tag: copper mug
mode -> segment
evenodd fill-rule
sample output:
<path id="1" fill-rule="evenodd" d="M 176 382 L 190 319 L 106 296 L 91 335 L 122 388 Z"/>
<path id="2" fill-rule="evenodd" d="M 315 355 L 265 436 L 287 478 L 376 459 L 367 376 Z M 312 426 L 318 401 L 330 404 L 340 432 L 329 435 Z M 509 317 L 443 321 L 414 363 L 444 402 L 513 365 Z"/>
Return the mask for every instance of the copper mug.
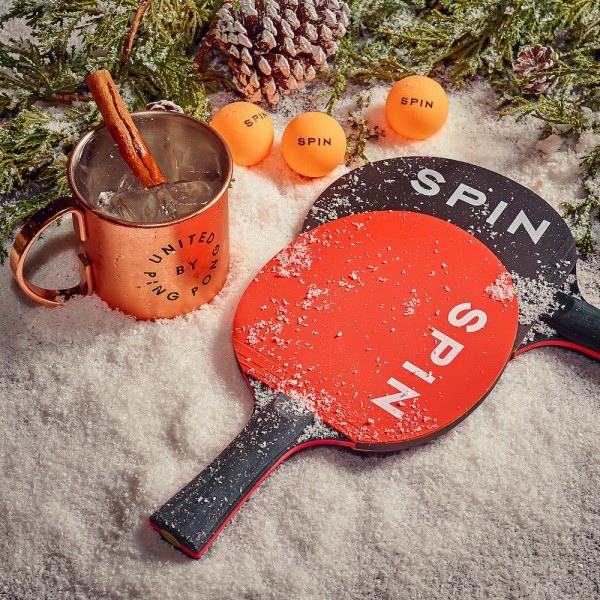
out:
<path id="1" fill-rule="evenodd" d="M 90 295 L 94 292 L 111 307 L 140 319 L 171 318 L 191 311 L 210 301 L 223 288 L 229 269 L 228 193 L 232 173 L 232 158 L 226 143 L 212 128 L 189 116 L 172 112 L 144 111 L 132 115 L 138 129 L 168 179 L 171 168 L 172 150 L 198 151 L 198 160 L 204 160 L 208 151 L 218 167 L 217 191 L 209 203 L 188 215 L 172 221 L 143 223 L 127 221 L 103 213 L 90 202 L 91 195 L 103 190 L 115 190 L 118 182 L 128 169 L 106 127 L 101 125 L 85 134 L 72 151 L 67 166 L 68 180 L 73 196 L 60 198 L 34 214 L 25 224 L 15 240 L 10 257 L 11 269 L 21 289 L 32 299 L 47 306 L 57 306 L 73 295 Z M 58 290 L 45 289 L 28 282 L 23 272 L 27 255 L 36 240 L 49 225 L 67 214 L 72 214 L 74 228 L 80 240 L 79 257 L 80 283 L 75 287 Z"/>

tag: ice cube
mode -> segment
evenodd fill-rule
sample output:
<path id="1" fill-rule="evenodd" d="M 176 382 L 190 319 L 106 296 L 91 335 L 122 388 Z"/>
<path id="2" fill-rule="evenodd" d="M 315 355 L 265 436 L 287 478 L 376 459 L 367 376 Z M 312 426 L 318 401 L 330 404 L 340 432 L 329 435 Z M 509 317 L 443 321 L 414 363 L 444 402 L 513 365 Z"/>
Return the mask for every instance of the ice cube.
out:
<path id="1" fill-rule="evenodd" d="M 178 174 L 179 167 L 184 161 L 184 152 L 181 148 L 174 145 L 168 137 L 163 144 L 163 157 L 160 164 L 168 181 L 174 181 L 181 179 Z"/>
<path id="2" fill-rule="evenodd" d="M 96 207 L 106 214 L 122 219 L 135 222 L 164 222 L 187 216 L 211 201 L 218 190 L 220 178 L 218 173 L 207 174 L 197 170 L 195 165 L 188 163 L 189 169 L 185 172 L 191 179 L 185 179 L 180 178 L 174 182 L 168 182 L 149 189 L 143 188 L 133 173 L 128 171 L 121 177 L 116 186 L 116 190 L 101 191 L 95 200 Z M 201 169 L 206 163 L 209 168 L 219 162 L 217 155 L 199 163 Z"/>
<path id="3" fill-rule="evenodd" d="M 121 218 L 128 220 L 139 222 L 165 222 L 177 218 L 177 210 L 176 205 L 172 196 L 163 184 L 146 190 L 140 186 L 139 189 L 131 188 L 125 191 L 115 193 L 113 205 L 117 204 L 117 209 L 122 214 Z"/>
<path id="4" fill-rule="evenodd" d="M 143 189 L 136 176 L 129 170 L 127 170 L 118 182 L 116 191 L 119 193 L 127 193 L 132 190 L 137 191 Z"/>
<path id="5" fill-rule="evenodd" d="M 118 182 L 116 191 L 103 191 L 99 193 L 95 203 L 99 210 L 111 216 L 130 221 L 143 222 L 163 222 L 177 218 L 177 212 L 175 202 L 169 191 L 164 189 L 166 185 L 162 185 L 149 189 L 143 188 L 132 172 L 126 172 Z"/>
<path id="6" fill-rule="evenodd" d="M 98 195 L 95 204 L 98 209 L 105 214 L 127 220 L 134 220 L 134 215 L 128 211 L 127 207 L 121 204 L 119 196 L 115 191 L 103 191 Z"/>
<path id="7" fill-rule="evenodd" d="M 210 202 L 214 196 L 213 191 L 210 185 L 204 181 L 180 181 L 173 183 L 168 183 L 163 186 L 169 193 L 174 200 L 177 218 L 186 216 L 199 209 Z"/>
<path id="8" fill-rule="evenodd" d="M 199 148 L 193 153 L 191 149 L 187 149 L 182 153 L 181 161 L 178 165 L 176 180 L 184 181 L 201 180 L 210 183 L 221 179 L 221 167 L 218 154 L 213 150 L 209 148 Z"/>
<path id="9" fill-rule="evenodd" d="M 76 180 L 76 186 L 85 199 L 89 200 L 93 200 L 102 190 L 106 189 L 101 170 L 80 164 L 78 168 L 79 174 Z"/>
<path id="10" fill-rule="evenodd" d="M 98 196 L 96 203 L 97 207 L 102 211 L 112 213 L 112 199 L 115 193 L 116 192 L 110 191 L 102 191 Z"/>

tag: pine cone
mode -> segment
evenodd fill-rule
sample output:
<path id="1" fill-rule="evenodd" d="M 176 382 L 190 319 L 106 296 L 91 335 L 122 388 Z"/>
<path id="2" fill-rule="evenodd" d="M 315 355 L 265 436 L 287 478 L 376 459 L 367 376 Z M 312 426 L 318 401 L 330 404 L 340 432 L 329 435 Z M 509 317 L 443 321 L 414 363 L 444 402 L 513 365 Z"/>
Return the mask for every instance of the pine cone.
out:
<path id="1" fill-rule="evenodd" d="M 178 105 L 171 101 L 164 100 L 157 101 L 151 102 L 146 105 L 146 110 L 151 110 L 167 112 L 173 112 L 184 113 L 182 107 Z"/>
<path id="2" fill-rule="evenodd" d="M 214 36 L 222 50 L 226 54 L 236 88 L 251 102 L 265 100 L 273 105 L 277 104 L 281 94 L 287 94 L 298 89 L 303 89 L 305 83 L 315 78 L 317 72 L 328 69 L 327 59 L 337 51 L 339 40 L 345 35 L 348 22 L 349 7 L 345 2 L 338 0 L 285 0 L 278 2 L 271 0 L 239 0 L 236 8 L 229 2 L 224 3 L 218 13 Z"/>
<path id="3" fill-rule="evenodd" d="M 521 81 L 536 73 L 548 72 L 548 75 L 541 77 L 537 77 L 530 82 L 523 86 L 523 92 L 530 94 L 542 94 L 547 92 L 553 87 L 556 82 L 556 76 L 552 75 L 552 71 L 555 67 L 556 52 L 550 47 L 545 47 L 539 44 L 531 48 L 527 48 L 520 52 L 513 63 L 513 72 L 516 79 Z"/>

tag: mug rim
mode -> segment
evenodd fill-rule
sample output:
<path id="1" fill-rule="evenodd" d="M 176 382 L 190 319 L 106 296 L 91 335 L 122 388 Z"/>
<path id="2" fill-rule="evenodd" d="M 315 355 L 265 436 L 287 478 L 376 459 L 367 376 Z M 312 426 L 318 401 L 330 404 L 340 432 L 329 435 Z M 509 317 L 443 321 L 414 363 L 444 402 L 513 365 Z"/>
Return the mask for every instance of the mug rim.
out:
<path id="1" fill-rule="evenodd" d="M 214 195 L 212 200 L 195 211 L 177 219 L 157 222 L 143 222 L 126 220 L 104 213 L 90 203 L 80 192 L 74 184 L 74 174 L 77 164 L 76 158 L 81 154 L 82 150 L 89 141 L 99 130 L 106 129 L 106 125 L 103 121 L 89 130 L 79 139 L 69 155 L 66 168 L 69 187 L 77 202 L 86 210 L 90 211 L 100 218 L 123 226 L 139 228 L 146 228 L 167 227 L 177 223 L 185 222 L 206 211 L 221 199 L 230 186 L 233 174 L 233 161 L 231 152 L 223 137 L 212 127 L 196 118 L 186 114 L 176 112 L 143 110 L 132 112 L 131 116 L 134 121 L 139 118 L 149 117 L 186 119 L 201 127 L 219 143 L 225 152 L 228 167 L 224 183 L 220 189 Z"/>

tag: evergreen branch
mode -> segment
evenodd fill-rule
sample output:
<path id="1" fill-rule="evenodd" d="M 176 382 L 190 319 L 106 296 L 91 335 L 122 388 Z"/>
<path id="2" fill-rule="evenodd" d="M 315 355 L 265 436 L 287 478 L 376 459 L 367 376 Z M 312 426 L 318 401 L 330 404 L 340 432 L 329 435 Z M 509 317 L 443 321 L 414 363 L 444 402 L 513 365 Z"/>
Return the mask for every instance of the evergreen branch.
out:
<path id="1" fill-rule="evenodd" d="M 38 100 L 54 101 L 69 94 L 76 94 L 80 88 L 80 82 L 76 71 L 82 68 L 84 61 L 82 56 L 73 50 L 66 52 L 59 50 L 43 53 L 33 44 L 27 40 L 20 41 L 12 40 L 7 44 L 0 47 L 0 87 L 3 88 L 6 101 L 0 103 L 1 110 L 12 110 L 22 107 L 28 107 Z"/>
<path id="2" fill-rule="evenodd" d="M 142 27 L 146 38 L 156 37 L 167 41 L 182 55 L 190 57 L 193 53 L 198 43 L 205 35 L 217 12 L 220 8 L 223 0 L 154 0 L 143 22 Z"/>
<path id="3" fill-rule="evenodd" d="M 481 49 L 488 43 L 490 36 L 500 30 L 503 8 L 501 0 L 488 1 L 483 9 L 451 1 L 441 3 L 440 9 L 433 9 L 426 18 L 414 27 L 394 31 L 384 27 L 379 30 L 379 34 L 388 37 L 394 45 L 405 46 L 410 49 L 411 56 L 430 71 L 436 64 L 449 60 L 455 60 L 455 71 L 453 82 L 462 83 L 466 73 L 473 75 L 482 65 Z"/>
<path id="4" fill-rule="evenodd" d="M 371 48 L 367 47 L 359 55 L 353 55 L 355 62 L 355 67 L 352 71 L 352 78 L 362 81 L 370 79 L 377 79 L 381 81 L 396 81 L 409 75 L 414 74 L 413 70 L 390 55 L 386 56 L 381 56 L 375 63 L 373 60 L 374 54 Z"/>
<path id="5" fill-rule="evenodd" d="M 562 216 L 571 220 L 573 229 L 580 234 L 576 239 L 576 244 L 578 249 L 582 255 L 587 256 L 596 252 L 597 244 L 592 235 L 593 220 L 598 218 L 598 210 L 600 206 L 600 194 L 598 194 L 598 187 L 599 181 L 593 183 L 589 182 L 584 183 L 584 188 L 587 193 L 586 198 L 576 203 L 564 203 L 565 211 Z"/>
<path id="6" fill-rule="evenodd" d="M 128 21 L 130 12 L 137 6 L 136 0 L 115 0 L 104 2 L 97 0 L 56 0 L 49 2 L 42 0 L 14 0 L 13 7 L 0 21 L 3 24 L 15 18 L 22 18 L 33 31 L 41 51 L 59 50 L 66 52 L 73 36 L 81 37 L 84 41 L 85 50 L 90 52 L 100 48 L 111 47 L 101 45 L 91 48 L 86 42 L 93 38 L 97 28 L 104 26 L 105 30 L 122 22 L 124 16 Z"/>
<path id="7" fill-rule="evenodd" d="M 584 199 L 574 203 L 568 202 L 562 203 L 565 209 L 563 216 L 571 221 L 572 226 L 577 236 L 576 243 L 581 254 L 585 256 L 593 254 L 597 248 L 597 244 L 592 235 L 593 221 L 600 218 L 600 143 L 589 153 L 582 158 L 581 165 L 587 168 L 588 172 L 584 177 L 583 185 L 586 195 Z"/>
<path id="8" fill-rule="evenodd" d="M 571 33 L 574 45 L 579 46 L 583 46 L 588 39 L 598 43 L 600 27 L 600 4 L 595 0 L 556 0 L 552 4 L 558 7 L 558 17 L 555 22 L 555 27 L 561 30 L 565 30 Z"/>
<path id="9" fill-rule="evenodd" d="M 362 162 L 370 165 L 370 161 L 365 152 L 367 143 L 372 140 L 376 141 L 385 136 L 385 131 L 380 129 L 378 125 L 372 128 L 369 125 L 367 117 L 348 111 L 347 119 L 351 127 L 351 131 L 347 138 L 347 146 L 345 164 L 348 166 L 356 162 Z"/>
<path id="10" fill-rule="evenodd" d="M 144 0 L 139 4 L 144 10 L 137 13 L 140 17 L 137 29 L 137 38 L 123 70 L 121 79 L 131 78 L 136 81 L 136 87 L 131 89 L 133 107 L 142 107 L 151 99 L 169 99 L 181 105 L 185 112 L 204 120 L 208 120 L 209 104 L 206 96 L 207 90 L 215 90 L 217 85 L 223 78 L 207 68 L 200 70 L 197 64 L 191 59 L 192 49 L 201 35 L 214 20 L 215 10 L 220 3 L 210 0 L 202 2 L 195 0 Z"/>
<path id="11" fill-rule="evenodd" d="M 335 104 L 345 91 L 347 84 L 347 73 L 350 67 L 352 59 L 351 60 L 352 45 L 349 39 L 342 39 L 336 57 L 336 68 L 331 71 L 328 76 L 331 87 L 325 94 L 329 94 L 329 98 L 326 104 L 326 112 L 330 115 Z"/>
<path id="12" fill-rule="evenodd" d="M 206 87 L 214 87 L 214 78 L 210 75 L 197 74 L 197 66 L 191 58 L 181 56 L 172 48 L 159 41 L 143 45 L 151 57 L 146 59 L 146 52 L 138 52 L 127 68 L 128 75 L 139 83 L 134 87 L 122 87 L 124 97 L 129 98 L 131 104 L 135 109 L 144 108 L 149 98 L 168 99 L 180 105 L 186 113 L 206 121 L 209 117 L 210 108 L 206 93 Z"/>
<path id="13" fill-rule="evenodd" d="M 575 99 L 571 99 L 564 95 L 557 97 L 540 96 L 537 100 L 519 96 L 512 99 L 510 105 L 499 109 L 498 113 L 502 116 L 515 116 L 518 121 L 528 115 L 532 115 L 552 125 L 567 126 L 567 130 L 563 129 L 559 132 L 563 134 L 568 133 L 581 133 L 585 128 L 586 120 L 579 104 Z"/>
<path id="14" fill-rule="evenodd" d="M 0 194 L 7 199 L 16 191 L 20 191 L 21 200 L 0 203 L 0 264 L 4 261 L 6 254 L 4 246 L 16 224 L 53 200 L 68 193 L 68 186 L 66 176 L 66 166 L 68 154 L 76 142 L 86 130 L 98 123 L 100 119 L 94 104 L 90 103 L 79 107 L 71 107 L 55 113 L 37 108 L 25 109 L 21 111 L 7 124 L 0 129 Z"/>
<path id="15" fill-rule="evenodd" d="M 19 112 L 11 121 L 9 125 L 0 129 L 0 194 L 9 196 L 13 190 L 22 186 L 29 180 L 33 180 L 39 185 L 51 182 L 56 172 L 60 172 L 60 168 L 54 166 L 56 160 L 65 157 L 82 134 L 101 120 L 94 105 L 90 103 L 77 108 L 72 107 L 55 113 L 34 107 Z"/>
<path id="16" fill-rule="evenodd" d="M 557 66 L 552 69 L 551 73 L 553 77 L 560 78 L 575 76 L 578 78 L 578 85 L 582 85 L 591 84 L 595 85 L 600 83 L 600 62 L 591 57 L 583 55 L 579 52 L 570 55 L 570 61 L 561 60 L 557 62 Z M 543 73 L 536 73 L 537 77 L 545 75 Z"/>
<path id="17" fill-rule="evenodd" d="M 119 75 L 122 75 L 123 69 L 128 60 L 132 50 L 135 37 L 141 22 L 141 20 L 144 14 L 149 7 L 153 0 L 141 0 L 137 9 L 131 22 L 130 28 L 124 40 L 122 53 L 119 70 Z"/>
<path id="18" fill-rule="evenodd" d="M 381 55 L 376 44 L 357 47 L 356 41 L 351 38 L 346 38 L 341 40 L 334 66 L 326 75 L 330 84 L 330 88 L 324 95 L 329 96 L 326 106 L 326 110 L 330 115 L 336 102 L 341 98 L 346 89 L 349 80 L 364 81 L 371 79 L 376 79 L 384 81 L 395 81 L 413 73 L 411 69 L 390 54 Z"/>
<path id="19" fill-rule="evenodd" d="M 582 158 L 581 164 L 589 169 L 589 172 L 592 177 L 595 177 L 600 174 L 600 145 L 598 145 L 589 153 Z"/>

